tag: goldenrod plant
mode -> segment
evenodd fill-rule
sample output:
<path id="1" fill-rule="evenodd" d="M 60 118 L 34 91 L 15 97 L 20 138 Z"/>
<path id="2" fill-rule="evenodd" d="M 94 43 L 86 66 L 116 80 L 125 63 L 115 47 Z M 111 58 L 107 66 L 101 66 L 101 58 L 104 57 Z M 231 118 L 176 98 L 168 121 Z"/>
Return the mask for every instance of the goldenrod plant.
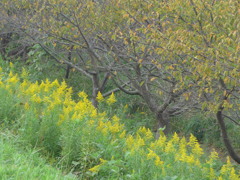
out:
<path id="1" fill-rule="evenodd" d="M 216 151 L 212 151 L 211 155 L 207 156 L 195 137 L 192 134 L 189 138 L 181 137 L 176 133 L 171 137 L 167 137 L 160 130 L 160 139 L 155 139 L 153 133 L 147 128 L 141 126 L 135 134 L 128 134 L 118 115 L 109 116 L 103 111 L 97 110 L 92 104 L 85 92 L 79 92 L 79 101 L 72 101 L 72 89 L 68 87 L 64 81 L 60 83 L 56 80 L 52 82 L 46 80 L 39 83 L 31 83 L 24 77 L 28 75 L 25 71 L 22 75 L 15 74 L 11 70 L 8 74 L 1 69 L 0 92 L 14 101 L 14 108 L 19 109 L 13 123 L 15 123 L 15 131 L 22 139 L 24 143 L 30 144 L 44 154 L 49 156 L 53 159 L 50 163 L 59 165 L 66 170 L 70 170 L 78 174 L 79 178 L 86 179 L 190 179 L 208 179 L 210 180 L 219 179 L 239 180 L 239 171 L 234 165 L 228 157 L 226 163 L 221 162 Z M 104 103 L 108 106 L 117 101 L 114 93 L 107 99 L 102 98 L 99 92 L 98 97 L 99 103 Z M 11 120 L 6 113 L 5 121 L 1 123 L 1 127 L 10 128 L 6 122 Z M 1 104 L 1 111 L 7 111 L 6 107 Z"/>

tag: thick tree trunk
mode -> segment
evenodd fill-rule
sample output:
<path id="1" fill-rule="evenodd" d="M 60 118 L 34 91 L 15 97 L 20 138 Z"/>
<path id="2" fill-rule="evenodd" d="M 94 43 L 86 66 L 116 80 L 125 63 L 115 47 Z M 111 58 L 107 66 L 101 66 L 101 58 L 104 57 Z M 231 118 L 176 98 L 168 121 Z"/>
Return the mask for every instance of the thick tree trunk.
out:
<path id="1" fill-rule="evenodd" d="M 170 131 L 170 120 L 169 115 L 167 111 L 163 111 L 165 112 L 158 112 L 156 115 L 156 122 L 155 131 L 156 133 L 155 138 L 158 139 L 160 135 L 159 129 L 162 128 L 164 128 L 163 132 L 167 135 Z"/>
<path id="2" fill-rule="evenodd" d="M 216 115 L 217 117 L 218 122 L 220 126 L 223 140 L 225 145 L 227 149 L 229 154 L 233 160 L 234 160 L 238 163 L 240 164 L 240 156 L 238 156 L 231 144 L 230 140 L 229 140 L 227 132 L 225 123 L 223 117 L 222 112 L 223 108 L 219 108 L 219 109 Z"/>

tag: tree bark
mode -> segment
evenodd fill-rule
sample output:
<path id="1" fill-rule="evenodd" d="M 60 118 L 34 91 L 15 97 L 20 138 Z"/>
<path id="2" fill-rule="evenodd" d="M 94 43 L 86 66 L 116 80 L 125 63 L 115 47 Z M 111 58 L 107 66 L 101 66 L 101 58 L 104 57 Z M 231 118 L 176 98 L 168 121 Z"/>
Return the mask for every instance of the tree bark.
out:
<path id="1" fill-rule="evenodd" d="M 93 74 L 92 77 L 92 83 L 93 87 L 92 94 L 92 103 L 95 108 L 97 108 L 98 107 L 98 103 L 96 97 L 97 99 L 97 95 L 99 90 L 99 81 L 98 74 Z"/>
<path id="2" fill-rule="evenodd" d="M 156 124 L 155 129 L 156 135 L 155 133 L 155 138 L 158 139 L 160 135 L 159 129 L 162 128 L 164 128 L 163 132 L 167 135 L 170 131 L 170 120 L 169 115 L 167 111 L 162 111 L 164 112 L 160 112 L 156 113 Z"/>
<path id="3" fill-rule="evenodd" d="M 235 151 L 233 147 L 234 146 L 232 146 L 227 133 L 226 127 L 222 113 L 223 109 L 224 108 L 220 107 L 216 115 L 217 117 L 218 122 L 220 126 L 223 140 L 229 154 L 231 158 L 237 162 L 239 165 L 240 163 L 240 156 L 238 156 L 238 155 Z"/>

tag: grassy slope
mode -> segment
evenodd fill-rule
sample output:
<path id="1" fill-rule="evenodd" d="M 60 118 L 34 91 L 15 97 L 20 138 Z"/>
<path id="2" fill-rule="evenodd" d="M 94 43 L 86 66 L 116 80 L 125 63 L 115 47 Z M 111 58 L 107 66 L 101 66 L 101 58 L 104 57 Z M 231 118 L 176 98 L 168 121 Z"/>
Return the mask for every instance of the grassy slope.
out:
<path id="1" fill-rule="evenodd" d="M 11 135 L 9 133 L 7 134 L 1 132 L 0 137 L 0 179 L 3 180 L 15 179 L 17 180 L 24 179 L 33 180 L 31 179 L 37 180 L 35 179 L 48 180 L 53 180 L 70 179 L 74 179 L 74 177 L 69 175 L 63 175 L 60 170 L 56 169 L 49 165 L 47 165 L 46 161 L 42 158 L 39 155 L 36 151 L 27 149 L 28 150 L 25 150 L 19 146 L 18 138 Z"/>

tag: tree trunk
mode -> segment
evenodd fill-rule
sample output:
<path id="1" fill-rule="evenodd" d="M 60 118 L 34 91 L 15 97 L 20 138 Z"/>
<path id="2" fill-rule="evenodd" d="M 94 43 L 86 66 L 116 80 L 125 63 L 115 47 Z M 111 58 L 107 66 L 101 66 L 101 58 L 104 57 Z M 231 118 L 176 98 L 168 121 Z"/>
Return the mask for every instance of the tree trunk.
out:
<path id="1" fill-rule="evenodd" d="M 158 139 L 160 135 L 159 129 L 162 128 L 164 128 L 163 132 L 167 135 L 170 131 L 170 122 L 169 113 L 166 111 L 162 111 L 164 112 L 160 112 L 156 113 L 156 122 L 155 131 L 156 133 L 155 138 Z"/>
<path id="2" fill-rule="evenodd" d="M 222 112 L 223 108 L 220 107 L 216 115 L 217 117 L 218 122 L 220 126 L 223 140 L 225 145 L 227 149 L 229 154 L 233 160 L 235 160 L 239 165 L 240 163 L 240 158 L 234 150 L 234 148 L 233 148 L 229 139 L 228 136 L 225 123 L 223 117 Z"/>
<path id="3" fill-rule="evenodd" d="M 97 99 L 97 95 L 99 90 L 99 79 L 97 74 L 93 74 L 92 77 L 93 88 L 92 91 L 92 103 L 95 108 L 97 108 L 98 107 L 98 103 L 96 97 Z"/>

